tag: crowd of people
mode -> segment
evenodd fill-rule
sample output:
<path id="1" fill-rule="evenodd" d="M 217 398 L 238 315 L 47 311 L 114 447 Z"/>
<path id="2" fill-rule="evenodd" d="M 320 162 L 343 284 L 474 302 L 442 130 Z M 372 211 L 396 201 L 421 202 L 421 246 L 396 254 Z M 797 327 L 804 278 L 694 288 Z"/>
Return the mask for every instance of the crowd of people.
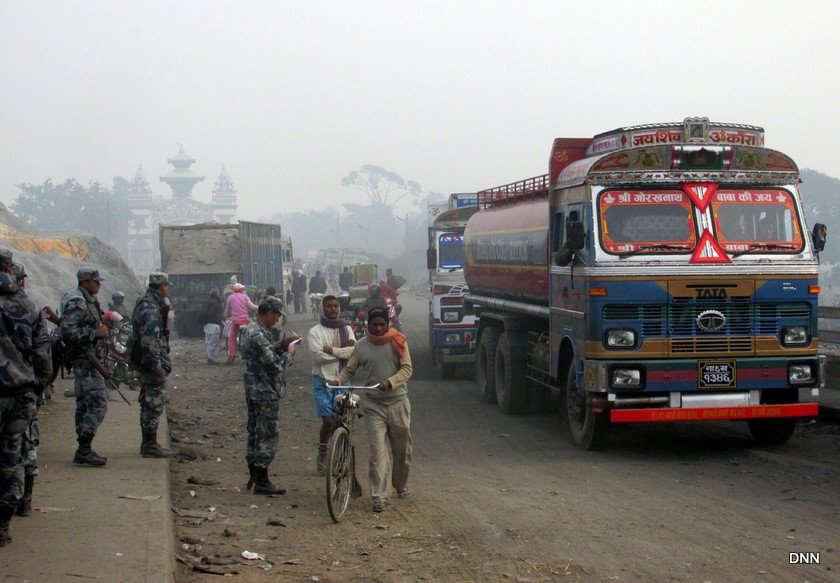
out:
<path id="1" fill-rule="evenodd" d="M 73 372 L 75 404 L 74 421 L 78 444 L 72 462 L 78 466 L 105 467 L 108 458 L 93 449 L 93 442 L 108 410 L 108 371 L 104 366 L 115 325 L 128 318 L 132 328 L 126 356 L 139 375 L 141 457 L 170 458 L 176 452 L 157 443 L 159 418 L 164 413 L 166 380 L 173 370 L 169 352 L 169 276 L 161 272 L 150 273 L 145 293 L 129 312 L 121 292 L 115 292 L 106 312 L 97 299 L 104 278 L 91 266 L 77 270 L 77 286 L 63 295 L 58 314 L 47 306 L 40 310 L 25 293 L 25 269 L 13 261 L 13 253 L 0 249 L 0 450 L 0 547 L 11 543 L 10 525 L 14 514 L 25 516 L 31 512 L 33 489 L 38 472 L 37 451 L 40 440 L 37 412 L 53 374 L 54 361 L 47 321 L 55 323 L 62 354 L 59 364 Z M 413 371 L 405 336 L 393 327 L 387 306 L 380 301 L 382 290 L 371 289 L 370 301 L 365 301 L 367 332 L 358 342 L 351 327 L 358 311 L 349 307 L 349 294 L 327 295 L 327 283 L 318 271 L 306 289 L 325 294 L 319 308 L 319 321 L 307 334 L 307 344 L 313 356 L 312 387 L 316 413 L 320 420 L 317 470 L 325 472 L 326 445 L 336 426 L 334 399 L 351 378 L 380 390 L 365 397 L 363 409 L 368 428 L 372 510 L 382 512 L 387 504 L 389 477 L 399 497 L 406 497 L 411 456 L 410 409 L 406 383 Z M 274 288 L 268 288 L 256 304 L 245 292 L 245 286 L 237 282 L 225 300 L 215 288 L 201 309 L 208 363 L 216 363 L 221 352 L 220 337 L 227 337 L 228 364 L 240 353 L 247 410 L 247 438 L 245 458 L 249 470 L 248 489 L 255 494 L 282 495 L 286 489 L 271 482 L 267 471 L 277 452 L 280 401 L 285 393 L 284 371 L 291 366 L 302 337 L 293 333 L 282 334 L 277 325 L 287 316 Z"/>

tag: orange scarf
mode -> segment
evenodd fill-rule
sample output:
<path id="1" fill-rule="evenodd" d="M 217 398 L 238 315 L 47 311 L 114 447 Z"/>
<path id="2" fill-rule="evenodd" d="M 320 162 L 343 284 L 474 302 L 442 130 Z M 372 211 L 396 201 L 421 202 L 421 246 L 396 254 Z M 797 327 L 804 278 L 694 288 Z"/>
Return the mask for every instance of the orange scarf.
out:
<path id="1" fill-rule="evenodd" d="M 390 342 L 397 356 L 401 358 L 405 352 L 406 344 L 406 336 L 398 331 L 394 328 L 389 328 L 385 334 L 381 336 L 374 336 L 368 331 L 366 335 L 369 341 L 376 345 L 383 345 Z"/>

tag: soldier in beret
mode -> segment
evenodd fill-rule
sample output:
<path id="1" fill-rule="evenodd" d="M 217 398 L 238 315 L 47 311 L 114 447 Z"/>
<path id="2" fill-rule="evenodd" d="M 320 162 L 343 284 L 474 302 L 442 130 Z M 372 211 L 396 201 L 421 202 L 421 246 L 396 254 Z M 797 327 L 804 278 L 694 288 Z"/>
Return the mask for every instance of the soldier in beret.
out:
<path id="1" fill-rule="evenodd" d="M 21 453 L 23 437 L 36 410 L 37 394 L 42 393 L 50 377 L 52 369 L 49 348 L 49 337 L 44 320 L 32 300 L 22 294 L 13 271 L 13 254 L 7 250 L 0 250 L 0 548 L 12 541 L 9 530 L 12 516 L 21 499 L 24 472 Z"/>
<path id="2" fill-rule="evenodd" d="M 107 412 L 107 391 L 104 378 L 91 362 L 88 355 L 104 363 L 106 356 L 106 340 L 109 330 L 102 320 L 102 312 L 97 296 L 104 278 L 100 276 L 99 271 L 90 267 L 83 267 L 77 271 L 78 287 L 65 293 L 61 301 L 61 317 L 60 322 L 61 338 L 65 345 L 74 374 L 74 385 L 76 402 L 75 423 L 78 446 L 73 462 L 78 465 L 101 466 L 106 464 L 107 458 L 94 451 L 90 445 Z"/>
<path id="3" fill-rule="evenodd" d="M 278 427 L 279 401 L 285 392 L 285 380 L 281 372 L 292 365 L 297 345 L 292 343 L 300 336 L 289 336 L 275 344 L 271 330 L 283 314 L 281 300 L 271 295 L 263 297 L 258 306 L 257 319 L 246 326 L 242 339 L 241 354 L 244 370 L 243 377 L 248 415 L 248 437 L 246 456 L 250 474 L 247 489 L 252 487 L 255 494 L 285 494 L 285 489 L 274 485 L 268 477 L 268 467 L 274 459 L 278 444 Z"/>
<path id="4" fill-rule="evenodd" d="M 151 458 L 168 458 L 176 453 L 172 450 L 161 446 L 157 441 L 159 419 L 164 410 L 166 378 L 172 369 L 169 354 L 167 320 L 169 305 L 167 297 L 169 292 L 170 282 L 167 273 L 156 272 L 149 275 L 148 285 L 145 295 L 136 302 L 132 317 L 133 334 L 139 341 L 141 355 L 139 364 L 140 392 L 138 399 L 140 406 L 140 422 L 142 437 L 141 456 Z"/>

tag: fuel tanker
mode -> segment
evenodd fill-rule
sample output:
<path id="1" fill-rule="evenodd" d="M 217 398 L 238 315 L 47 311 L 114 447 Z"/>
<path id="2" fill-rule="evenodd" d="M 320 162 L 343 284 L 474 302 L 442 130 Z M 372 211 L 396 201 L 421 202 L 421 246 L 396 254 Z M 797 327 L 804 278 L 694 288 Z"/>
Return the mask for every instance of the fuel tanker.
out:
<path id="1" fill-rule="evenodd" d="M 762 127 L 711 122 L 706 118 L 687 118 L 682 122 L 625 127 L 584 139 L 557 138 L 552 148 L 548 174 L 478 192 L 477 208 L 465 227 L 465 311 L 477 315 L 476 380 L 487 403 L 497 403 L 506 414 L 545 409 L 556 397 L 574 443 L 587 450 L 606 446 L 613 423 L 677 421 L 744 420 L 757 442 L 779 445 L 790 440 L 798 417 L 818 414 L 815 399 L 824 383 L 824 358 L 818 355 L 818 254 L 825 245 L 826 226 L 818 224 L 809 233 L 802 210 L 798 167 L 788 155 L 765 147 Z"/>

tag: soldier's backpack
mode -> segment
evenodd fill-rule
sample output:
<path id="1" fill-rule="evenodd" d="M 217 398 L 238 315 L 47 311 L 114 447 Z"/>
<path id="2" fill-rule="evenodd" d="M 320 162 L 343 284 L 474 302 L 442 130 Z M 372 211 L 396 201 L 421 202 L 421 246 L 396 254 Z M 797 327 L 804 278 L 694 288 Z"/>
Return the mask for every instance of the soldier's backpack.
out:
<path id="1" fill-rule="evenodd" d="M 140 369 L 142 362 L 142 350 L 140 336 L 140 328 L 135 320 L 134 315 L 142 302 L 146 302 L 151 303 L 157 306 L 155 301 L 146 297 L 142 297 L 137 300 L 132 317 L 132 332 L 126 343 L 126 352 L 128 356 L 129 363 L 135 368 Z"/>

